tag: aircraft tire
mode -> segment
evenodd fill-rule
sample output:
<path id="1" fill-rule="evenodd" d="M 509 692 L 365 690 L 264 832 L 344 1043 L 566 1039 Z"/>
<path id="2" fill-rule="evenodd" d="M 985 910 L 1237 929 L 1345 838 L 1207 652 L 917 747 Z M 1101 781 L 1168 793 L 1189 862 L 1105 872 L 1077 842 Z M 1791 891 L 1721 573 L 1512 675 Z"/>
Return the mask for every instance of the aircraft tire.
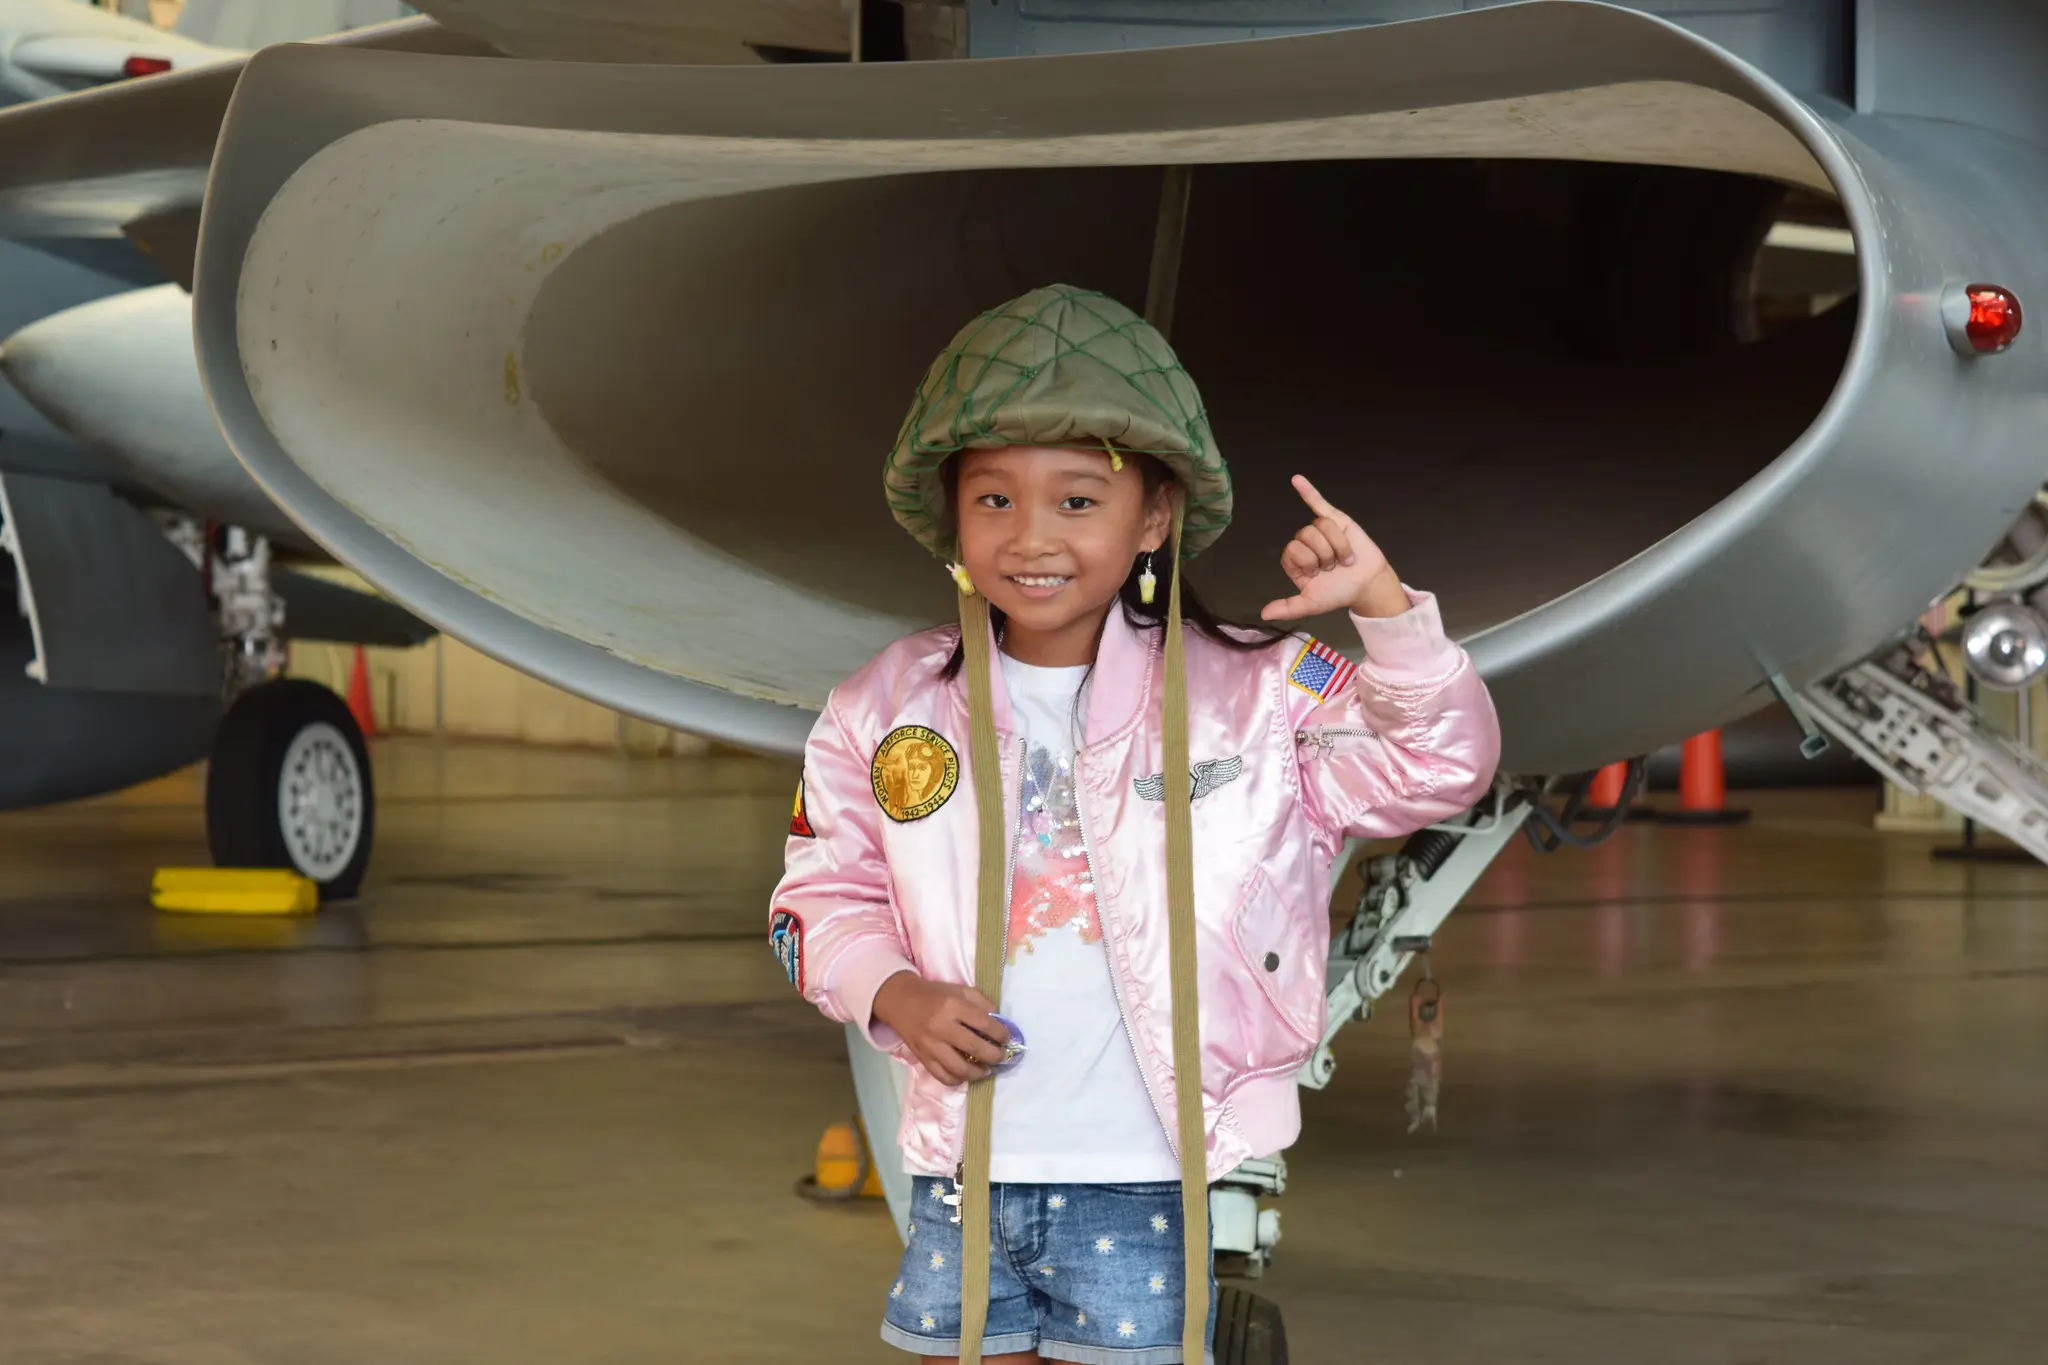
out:
<path id="1" fill-rule="evenodd" d="M 356 894 L 368 864 L 374 832 L 375 801 L 369 757 L 362 733 L 344 702 L 326 687 L 305 680 L 287 679 L 265 682 L 243 693 L 229 709 L 215 740 L 207 778 L 206 808 L 209 847 L 216 865 L 227 867 L 291 867 L 319 884 L 322 901 L 348 899 Z"/>
<path id="2" fill-rule="evenodd" d="M 1287 1365 L 1288 1351 L 1285 1330 L 1280 1308 L 1272 1302 L 1235 1285 L 1219 1285 L 1217 1292 L 1217 1316 L 1214 1343 L 1215 1365 Z"/>

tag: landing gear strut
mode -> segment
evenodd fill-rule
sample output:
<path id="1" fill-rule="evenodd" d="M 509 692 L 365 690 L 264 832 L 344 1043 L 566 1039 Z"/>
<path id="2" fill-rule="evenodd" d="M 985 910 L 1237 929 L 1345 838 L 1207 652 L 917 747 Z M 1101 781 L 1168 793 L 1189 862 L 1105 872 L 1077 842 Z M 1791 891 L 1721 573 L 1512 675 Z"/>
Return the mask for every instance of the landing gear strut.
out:
<path id="1" fill-rule="evenodd" d="M 2048 767 L 2027 748 L 1987 726 L 1963 692 L 1934 661 L 1933 641 L 1919 631 L 1864 661 L 1806 689 L 1815 720 L 1884 777 L 1904 790 L 1931 796 L 1970 819 L 1999 832 L 2043 862 L 2048 862 Z"/>
<path id="2" fill-rule="evenodd" d="M 1337 1033 L 1349 1023 L 1370 1018 L 1375 1001 L 1393 987 L 1416 954 L 1427 952 L 1432 936 L 1491 862 L 1522 827 L 1533 807 L 1527 795 L 1504 780 L 1484 804 L 1463 820 L 1418 833 L 1398 853 L 1374 859 L 1366 868 L 1366 885 L 1351 923 L 1334 941 L 1327 967 L 1326 1023 L 1320 1044 L 1296 1077 L 1304 1089 L 1327 1087 L 1337 1066 L 1330 1047 Z M 1210 1197 L 1212 1234 L 1219 1273 L 1260 1278 L 1280 1238 L 1279 1212 L 1259 1203 L 1284 1191 L 1287 1171 L 1284 1157 L 1247 1161 L 1212 1185 Z M 1277 1356 L 1243 1355 L 1243 1360 L 1286 1359 L 1285 1338 L 1275 1309 L 1268 1329 L 1264 1316 L 1245 1317 L 1242 1343 L 1277 1341 Z M 1223 1325 L 1219 1317 L 1217 1360 L 1224 1360 Z M 1341 862 L 1332 877 L 1341 877 L 1346 867 Z M 1256 1306 L 1265 1302 L 1245 1295 Z"/>
<path id="3" fill-rule="evenodd" d="M 290 867 L 319 885 L 323 901 L 351 898 L 358 890 L 368 863 L 374 829 L 374 793 L 365 739 L 349 710 L 331 690 L 311 682 L 278 677 L 286 663 L 284 603 L 271 585 L 269 541 L 238 527 L 208 528 L 181 517 L 166 532 L 202 572 L 220 628 L 226 713 L 211 750 L 206 795 L 208 842 L 215 863 L 224 867 Z"/>
<path id="4" fill-rule="evenodd" d="M 1394 985 L 1417 953 L 1427 952 L 1434 933 L 1532 813 L 1532 803 L 1505 780 L 1464 822 L 1426 830 L 1411 837 L 1399 853 L 1374 859 L 1366 871 L 1366 885 L 1351 923 L 1336 939 L 1328 962 L 1326 1020 L 1322 1041 L 1297 1078 L 1306 1089 L 1327 1087 L 1336 1067 L 1330 1044 L 1345 1024 L 1370 1018 L 1374 1002 Z"/>

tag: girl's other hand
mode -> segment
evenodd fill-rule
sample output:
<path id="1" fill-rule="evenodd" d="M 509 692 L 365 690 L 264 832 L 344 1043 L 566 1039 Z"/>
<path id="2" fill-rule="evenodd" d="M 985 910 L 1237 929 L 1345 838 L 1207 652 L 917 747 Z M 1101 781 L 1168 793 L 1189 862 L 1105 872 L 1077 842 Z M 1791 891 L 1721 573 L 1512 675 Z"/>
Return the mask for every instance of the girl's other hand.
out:
<path id="1" fill-rule="evenodd" d="M 993 1016 L 994 1004 L 970 986 L 929 982 L 910 971 L 902 971 L 889 978 L 876 993 L 872 1007 L 873 1017 L 897 1032 L 929 1073 L 950 1086 L 963 1085 L 988 1075 L 993 1066 L 1003 1060 L 1009 1032 Z"/>
<path id="2" fill-rule="evenodd" d="M 1281 566 L 1297 588 L 1296 595 L 1268 603 L 1261 611 L 1265 620 L 1294 620 L 1345 609 L 1370 618 L 1403 614 L 1412 604 L 1384 554 L 1351 517 L 1328 502 L 1304 476 L 1295 475 L 1292 483 L 1316 518 L 1288 543 L 1281 555 Z"/>

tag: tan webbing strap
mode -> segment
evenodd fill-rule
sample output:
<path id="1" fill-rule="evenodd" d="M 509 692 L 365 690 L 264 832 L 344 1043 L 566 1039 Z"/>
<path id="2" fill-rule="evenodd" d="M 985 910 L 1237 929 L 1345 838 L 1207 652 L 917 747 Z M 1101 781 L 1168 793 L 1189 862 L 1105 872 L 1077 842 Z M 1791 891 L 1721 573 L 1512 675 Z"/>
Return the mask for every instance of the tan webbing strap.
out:
<path id="1" fill-rule="evenodd" d="M 1166 628 L 1163 712 L 1163 771 L 1166 830 L 1166 877 L 1173 1043 L 1184 1240 L 1184 1287 L 1183 1360 L 1188 1365 L 1203 1363 L 1209 1307 L 1207 1154 L 1201 1080 L 1197 963 L 1192 864 L 1191 791 L 1185 649 L 1181 610 L 1180 542 L 1185 498 L 1176 496 L 1174 516 L 1174 556 Z"/>
<path id="2" fill-rule="evenodd" d="M 1191 787 L 1184 636 L 1181 612 L 1181 564 L 1187 488 L 1180 488 L 1174 502 L 1173 562 L 1166 630 L 1163 711 L 1163 769 L 1171 1002 L 1184 1239 L 1184 1287 L 1183 1360 L 1186 1365 L 1203 1365 L 1206 1341 L 1209 1253 L 1206 1138 L 1201 1083 L 1196 936 L 1193 901 Z M 1193 166 L 1168 166 L 1163 173 L 1145 311 L 1146 317 L 1164 337 L 1171 334 L 1194 171 Z"/>
<path id="3" fill-rule="evenodd" d="M 970 706 L 969 752 L 978 820 L 978 864 L 975 988 L 1000 1007 L 1005 948 L 1005 873 L 1007 865 L 1007 840 L 997 739 L 993 722 L 988 605 L 979 594 L 960 594 L 962 640 Z M 991 1245 L 990 1169 L 994 1081 L 993 1075 L 970 1084 L 962 1177 L 961 1365 L 979 1365 L 989 1306 Z"/>

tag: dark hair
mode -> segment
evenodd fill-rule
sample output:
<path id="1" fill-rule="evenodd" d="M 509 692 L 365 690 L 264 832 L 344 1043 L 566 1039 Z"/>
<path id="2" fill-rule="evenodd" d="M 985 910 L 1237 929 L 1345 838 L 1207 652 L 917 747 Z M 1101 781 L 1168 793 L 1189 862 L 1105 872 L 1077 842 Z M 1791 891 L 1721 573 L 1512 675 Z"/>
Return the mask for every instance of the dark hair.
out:
<path id="1" fill-rule="evenodd" d="M 1227 648 L 1248 653 L 1267 648 L 1286 637 L 1286 633 L 1264 624 L 1241 623 L 1216 616 L 1205 606 L 1183 573 L 1181 585 L 1181 615 L 1185 626 Z M 1127 622 L 1135 629 L 1165 631 L 1170 592 L 1162 582 L 1151 605 L 1144 602 L 1139 580 L 1146 557 L 1139 555 L 1116 596 Z M 1138 461 L 1147 499 L 1174 480 L 1170 468 L 1150 454 L 1124 452 L 1124 459 Z M 950 529 L 958 527 L 953 510 L 957 502 L 958 458 L 949 459 L 940 467 L 946 495 L 945 520 Z M 941 677 L 950 680 L 958 676 L 964 667 L 964 643 L 957 643 L 941 670 Z M 1176 546 L 1171 534 L 1153 558 L 1170 573 Z M 1006 615 L 990 602 L 991 622 L 1000 640 Z"/>

